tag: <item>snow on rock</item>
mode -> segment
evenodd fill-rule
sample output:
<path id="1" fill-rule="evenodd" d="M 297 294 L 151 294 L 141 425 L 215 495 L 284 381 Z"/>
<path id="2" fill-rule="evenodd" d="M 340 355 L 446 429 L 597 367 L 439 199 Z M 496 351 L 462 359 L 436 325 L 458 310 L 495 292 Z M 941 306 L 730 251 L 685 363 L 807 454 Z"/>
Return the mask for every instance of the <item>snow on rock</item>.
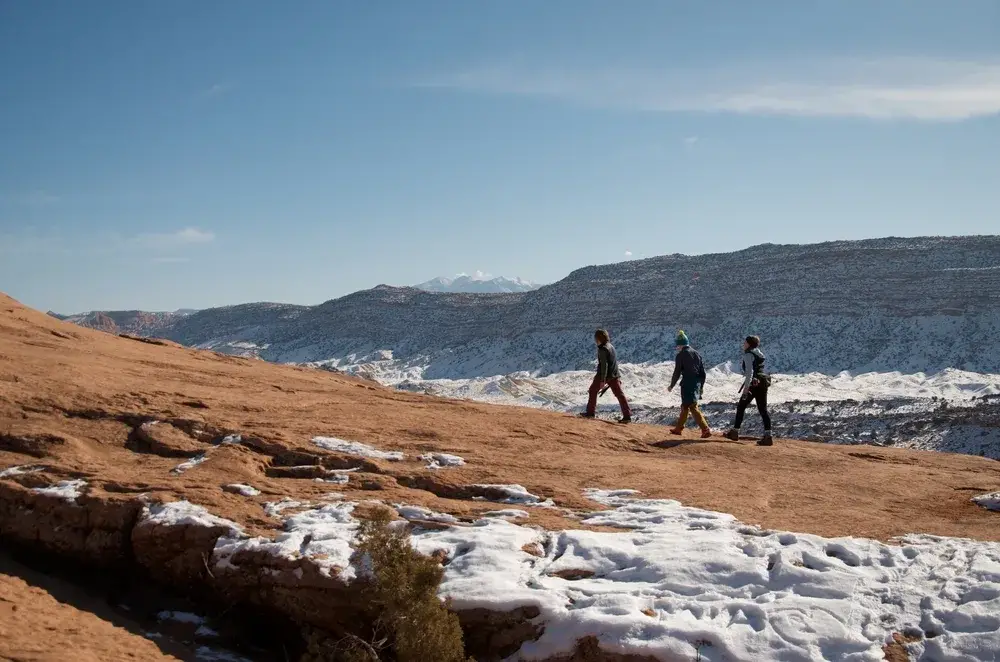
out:
<path id="1" fill-rule="evenodd" d="M 249 485 L 236 483 L 237 484 L 229 484 L 224 486 L 223 489 L 228 492 L 239 494 L 243 496 L 250 497 L 257 496 L 261 494 L 260 490 Z"/>
<path id="2" fill-rule="evenodd" d="M 315 437 L 313 441 L 316 445 L 327 450 L 356 456 L 393 461 L 401 461 L 406 458 L 402 452 L 394 451 L 380 451 L 366 444 L 359 442 L 347 441 L 331 437 Z"/>
<path id="3" fill-rule="evenodd" d="M 229 537 L 239 537 L 245 535 L 241 527 L 232 521 L 218 517 L 209 513 L 204 507 L 183 500 L 168 503 L 154 504 L 146 506 L 140 519 L 140 526 L 182 526 L 223 527 L 229 530 Z"/>
<path id="4" fill-rule="evenodd" d="M 195 632 L 195 637 L 212 638 L 216 638 L 220 636 L 218 632 L 211 628 L 205 625 L 200 625 Z"/>
<path id="5" fill-rule="evenodd" d="M 453 467 L 462 466 L 466 464 L 465 460 L 461 456 L 443 453 L 430 453 L 420 456 L 420 459 L 428 462 L 427 469 L 439 469 L 447 467 Z"/>
<path id="6" fill-rule="evenodd" d="M 87 483 L 83 480 L 65 480 L 48 487 L 32 488 L 33 492 L 40 494 L 62 498 L 68 501 L 73 502 L 84 493 L 81 491 L 86 487 Z"/>
<path id="7" fill-rule="evenodd" d="M 171 621 L 195 625 L 204 625 L 205 618 L 194 613 L 178 611 L 162 611 L 157 614 L 157 619 L 161 621 Z"/>
<path id="8" fill-rule="evenodd" d="M 175 474 L 181 474 L 199 465 L 207 460 L 207 454 L 201 454 L 176 466 L 176 467 L 170 471 Z"/>
<path id="9" fill-rule="evenodd" d="M 530 517 L 527 511 L 516 509 L 500 509 L 502 510 L 490 511 L 483 513 L 484 517 L 518 519 L 524 519 Z"/>
<path id="10" fill-rule="evenodd" d="M 196 659 L 202 662 L 253 662 L 247 658 L 243 657 L 231 652 L 212 648 L 205 646 L 201 646 L 196 649 L 195 653 Z"/>
<path id="11" fill-rule="evenodd" d="M 301 502 L 287 498 L 281 500 L 276 502 L 266 502 L 263 507 L 266 514 L 270 517 L 277 517 L 284 511 L 290 509 L 298 509 L 311 507 L 313 505 L 308 502 Z"/>
<path id="12" fill-rule="evenodd" d="M 356 577 L 356 570 L 351 565 L 352 545 L 359 522 L 352 516 L 354 503 L 336 503 L 298 513 L 284 520 L 284 531 L 273 540 L 262 538 L 239 539 L 231 538 L 219 538 L 215 548 L 216 566 L 223 569 L 233 566 L 232 556 L 242 551 L 258 551 L 293 561 L 308 556 L 319 568 L 321 573 L 331 577 L 336 569 L 341 579 L 348 581 Z"/>
<path id="13" fill-rule="evenodd" d="M 231 445 L 238 444 L 242 443 L 242 438 L 240 434 L 231 434 L 226 436 L 225 436 L 219 444 L 220 445 Z"/>
<path id="14" fill-rule="evenodd" d="M 0 471 L 0 478 L 6 478 L 14 476 L 35 473 L 42 471 L 44 467 L 38 467 L 27 465 L 21 465 L 19 466 L 13 466 Z"/>
<path id="15" fill-rule="evenodd" d="M 993 660 L 1000 641 L 1000 543 L 910 535 L 896 546 L 865 539 L 827 539 L 812 535 L 765 531 L 742 524 L 730 515 L 686 507 L 672 500 L 642 500 L 621 492 L 591 491 L 588 496 L 610 509 L 587 516 L 585 524 L 626 529 L 620 532 L 569 531 L 541 532 L 500 519 L 481 519 L 471 526 L 413 532 L 413 545 L 426 555 L 444 549 L 450 558 L 440 590 L 458 610 L 480 608 L 501 612 L 532 605 L 541 611 L 535 622 L 545 627 L 539 639 L 523 645 L 517 659 L 536 660 L 571 652 L 578 639 L 594 635 L 608 653 L 645 655 L 664 660 L 753 660 L 810 661 L 824 659 L 851 662 L 883 660 L 883 646 L 894 632 L 925 632 L 925 638 L 909 646 L 914 660 Z M 545 552 L 541 558 L 524 551 L 530 545 Z"/>
<path id="16" fill-rule="evenodd" d="M 1000 492 L 991 493 L 980 495 L 972 498 L 972 501 L 989 510 L 1000 511 Z"/>
<path id="17" fill-rule="evenodd" d="M 457 518 L 447 513 L 438 513 L 422 507 L 397 504 L 395 508 L 400 516 L 407 520 L 427 521 L 445 523 L 451 524 L 460 522 Z"/>
<path id="18" fill-rule="evenodd" d="M 551 499 L 544 499 L 532 494 L 524 487 L 518 484 L 505 485 L 501 484 L 475 484 L 470 487 L 483 492 L 487 495 L 486 499 L 500 503 L 542 507 L 555 507 Z"/>

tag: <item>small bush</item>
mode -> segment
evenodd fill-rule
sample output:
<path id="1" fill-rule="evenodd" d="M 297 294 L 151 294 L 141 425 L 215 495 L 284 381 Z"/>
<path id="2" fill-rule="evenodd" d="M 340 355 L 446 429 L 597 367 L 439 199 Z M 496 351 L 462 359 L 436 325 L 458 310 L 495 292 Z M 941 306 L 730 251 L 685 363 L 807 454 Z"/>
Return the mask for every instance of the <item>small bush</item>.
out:
<path id="1" fill-rule="evenodd" d="M 398 662 L 465 662 L 463 635 L 458 619 L 436 595 L 444 572 L 437 563 L 413 550 L 405 530 L 390 528 L 391 516 L 387 510 L 381 509 L 372 513 L 371 519 L 361 522 L 357 551 L 370 567 L 371 576 L 364 590 L 365 606 L 374 616 L 374 642 L 368 641 L 369 646 L 358 644 L 350 647 L 353 660 L 367 661 L 373 652 L 383 656 L 387 653 Z"/>

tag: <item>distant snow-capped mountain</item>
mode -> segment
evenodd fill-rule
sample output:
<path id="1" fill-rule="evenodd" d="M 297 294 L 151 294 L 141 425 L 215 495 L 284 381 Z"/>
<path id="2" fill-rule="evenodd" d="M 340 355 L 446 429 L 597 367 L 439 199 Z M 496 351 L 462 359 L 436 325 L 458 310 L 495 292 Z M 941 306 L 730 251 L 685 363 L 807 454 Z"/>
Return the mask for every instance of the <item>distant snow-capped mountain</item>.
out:
<path id="1" fill-rule="evenodd" d="M 466 293 L 503 293 L 526 292 L 538 289 L 541 285 L 518 278 L 494 277 L 478 271 L 473 275 L 459 274 L 453 278 L 439 277 L 414 286 L 418 289 L 431 292 Z"/>

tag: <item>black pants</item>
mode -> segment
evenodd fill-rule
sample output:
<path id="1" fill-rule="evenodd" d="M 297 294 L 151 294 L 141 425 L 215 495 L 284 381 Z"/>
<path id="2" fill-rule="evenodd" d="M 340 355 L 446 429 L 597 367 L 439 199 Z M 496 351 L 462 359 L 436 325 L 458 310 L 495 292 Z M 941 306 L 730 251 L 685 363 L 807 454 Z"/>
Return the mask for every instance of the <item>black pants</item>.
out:
<path id="1" fill-rule="evenodd" d="M 737 429 L 741 427 L 744 417 L 746 409 L 751 402 L 755 400 L 759 412 L 766 432 L 771 430 L 771 420 L 767 408 L 767 397 L 768 387 L 762 383 L 757 386 L 752 386 L 740 399 L 738 403 L 736 416 L 733 427 Z"/>

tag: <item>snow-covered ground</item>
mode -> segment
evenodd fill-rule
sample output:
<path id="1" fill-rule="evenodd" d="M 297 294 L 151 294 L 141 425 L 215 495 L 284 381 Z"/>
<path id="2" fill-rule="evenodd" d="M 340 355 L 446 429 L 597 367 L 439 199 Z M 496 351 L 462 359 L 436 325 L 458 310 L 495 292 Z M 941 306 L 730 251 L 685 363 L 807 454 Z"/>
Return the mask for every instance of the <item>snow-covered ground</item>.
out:
<path id="1" fill-rule="evenodd" d="M 798 533 L 764 530 L 738 522 L 732 515 L 686 507 L 676 501 L 643 499 L 631 491 L 590 490 L 587 495 L 604 510 L 579 514 L 583 524 L 618 529 L 546 531 L 490 516 L 468 525 L 457 524 L 451 516 L 397 503 L 396 512 L 414 523 L 410 540 L 418 551 L 446 559 L 441 593 L 458 610 L 477 608 L 503 612 L 527 606 L 539 610 L 534 622 L 544 627 L 539 639 L 525 643 L 512 660 L 538 660 L 571 652 L 579 638 L 594 636 L 606 652 L 649 656 L 663 660 L 786 662 L 828 660 L 861 662 L 883 660 L 883 646 L 897 633 L 906 636 L 912 659 L 971 662 L 997 659 L 1000 631 L 1000 543 L 920 535 L 906 537 L 893 544 L 858 538 L 831 539 Z M 352 553 L 357 526 L 352 503 L 338 503 L 298 512 L 285 518 L 284 531 L 275 541 L 246 537 L 235 524 L 215 546 L 214 571 L 222 574 L 239 564 L 238 553 L 245 550 L 314 562 L 323 573 L 349 582 L 364 572 L 364 562 Z M 146 517 L 218 525 L 222 522 L 201 508 L 184 502 L 151 508 Z"/>
<path id="2" fill-rule="evenodd" d="M 983 396 L 1000 395 L 1000 375 L 974 373 L 949 369 L 936 374 L 869 373 L 854 375 L 847 373 L 831 376 L 820 373 L 776 375 L 769 396 L 771 402 L 864 400 L 902 398 L 941 399 L 957 402 Z M 381 383 L 408 390 L 418 390 L 446 397 L 473 399 L 493 403 L 540 407 L 560 410 L 584 405 L 592 376 L 591 371 L 570 371 L 537 378 L 528 373 L 455 380 L 447 379 L 415 379 L 406 371 L 373 374 Z M 632 404 L 648 407 L 665 407 L 679 405 L 679 392 L 667 393 L 673 369 L 671 362 L 651 365 L 624 364 L 621 368 L 623 385 Z M 743 379 L 728 363 L 710 369 L 703 396 L 706 401 L 733 401 Z"/>
<path id="3" fill-rule="evenodd" d="M 875 373 L 826 375 L 822 373 L 774 375 L 769 398 L 775 433 L 785 437 L 850 444 L 863 443 L 972 454 L 1000 459 L 1000 375 L 948 369 L 934 374 Z M 378 360 L 339 365 L 338 370 L 367 377 L 399 389 L 445 397 L 564 411 L 582 411 L 592 377 L 592 371 L 569 371 L 540 376 L 525 372 L 467 379 L 424 379 L 421 365 L 397 362 L 390 352 L 383 352 Z M 667 392 L 673 370 L 673 362 L 652 364 L 622 364 L 622 382 L 636 419 L 641 422 L 671 424 L 677 418 L 680 391 Z M 709 369 L 702 407 L 714 428 L 723 429 L 730 427 L 742 377 L 727 363 Z M 760 432 L 759 418 L 752 406 L 743 431 L 752 435 Z M 617 413 L 617 402 L 607 394 L 598 403 L 599 413 Z"/>

